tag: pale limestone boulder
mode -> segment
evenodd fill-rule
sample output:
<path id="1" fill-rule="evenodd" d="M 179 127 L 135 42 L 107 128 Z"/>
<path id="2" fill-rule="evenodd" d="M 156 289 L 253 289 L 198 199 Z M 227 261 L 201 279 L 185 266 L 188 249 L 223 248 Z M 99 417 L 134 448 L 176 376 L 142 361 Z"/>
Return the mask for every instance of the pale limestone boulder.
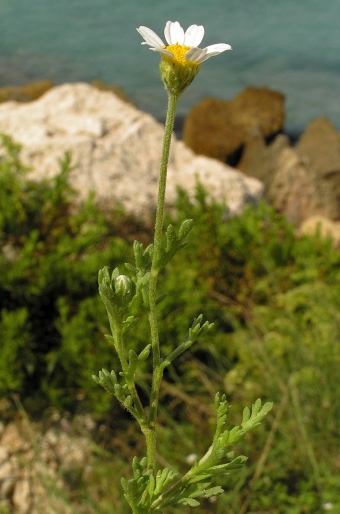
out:
<path id="1" fill-rule="evenodd" d="M 14 488 L 14 491 L 12 499 L 14 509 L 16 513 L 21 514 L 28 514 L 30 507 L 30 483 L 28 479 L 24 478 L 25 479 L 18 480 Z"/>
<path id="2" fill-rule="evenodd" d="M 22 157 L 24 162 L 31 167 L 30 178 L 38 181 L 44 178 L 54 176 L 59 170 L 58 162 L 67 150 L 71 150 L 75 167 L 70 176 L 71 185 L 78 190 L 80 199 L 86 198 L 91 191 L 95 191 L 97 198 L 103 207 L 122 204 L 127 212 L 147 219 L 155 210 L 158 187 L 158 180 L 163 134 L 163 127 L 151 116 L 126 103 L 110 92 L 100 91 L 85 83 L 58 85 L 36 101 L 26 104 L 11 102 L 0 105 L 0 131 L 9 134 L 23 146 Z M 231 215 L 240 214 L 248 202 L 256 204 L 263 196 L 263 186 L 258 180 L 244 175 L 232 168 L 212 159 L 197 156 L 181 142 L 177 142 L 174 137 L 170 158 L 169 177 L 166 200 L 168 208 L 175 203 L 177 185 L 187 189 L 192 196 L 198 180 L 216 200 L 226 202 Z"/>
<path id="3" fill-rule="evenodd" d="M 320 237 L 325 238 L 331 237 L 333 241 L 334 246 L 340 247 L 340 222 L 335 222 L 323 216 L 316 215 L 311 217 L 304 221 L 299 229 L 298 234 L 301 235 L 305 234 L 312 235 L 319 233 Z"/>
<path id="4" fill-rule="evenodd" d="M 13 475 L 13 466 L 11 462 L 7 461 L 3 462 L 2 462 L 0 466 L 0 483 L 7 478 L 12 475 Z"/>

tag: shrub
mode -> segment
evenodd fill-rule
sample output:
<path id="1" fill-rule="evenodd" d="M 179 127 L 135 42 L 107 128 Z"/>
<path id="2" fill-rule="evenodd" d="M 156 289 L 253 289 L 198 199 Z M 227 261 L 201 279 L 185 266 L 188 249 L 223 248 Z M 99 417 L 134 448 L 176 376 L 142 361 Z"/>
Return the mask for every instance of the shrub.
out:
<path id="1" fill-rule="evenodd" d="M 68 184 L 68 178 L 71 168 L 71 158 L 68 153 L 60 164 L 60 174 L 52 179 L 36 183 L 26 178 L 26 171 L 19 159 L 19 147 L 3 135 L 2 142 L 4 151 L 0 163 L 0 186 L 2 190 L 0 206 L 0 238 L 2 249 L 0 256 L 1 267 L 0 286 L 1 296 L 0 303 L 2 318 L 0 333 L 3 334 L 0 359 L 7 377 L 2 383 L 1 394 L 8 393 L 8 389 L 22 394 L 24 399 L 32 398 L 41 406 L 41 401 L 51 403 L 59 408 L 66 408 L 74 403 L 73 393 L 81 390 L 76 367 L 79 362 L 75 355 L 84 347 L 84 341 L 79 338 L 76 329 L 70 343 L 68 338 L 63 336 L 65 318 L 78 312 L 82 301 L 93 299 L 93 319 L 97 297 L 96 276 L 103 259 L 118 263 L 124 261 L 127 245 L 121 238 L 112 236 L 108 245 L 104 240 L 115 231 L 96 207 L 92 196 L 75 212 L 76 193 Z M 87 340 L 91 333 L 91 322 L 84 317 Z M 88 350 L 96 348 L 95 342 L 101 338 L 98 331 Z M 69 345 L 79 346 L 77 352 L 65 350 Z M 100 313 L 96 319 L 96 328 L 100 325 Z M 64 358 L 70 352 L 70 361 Z"/>

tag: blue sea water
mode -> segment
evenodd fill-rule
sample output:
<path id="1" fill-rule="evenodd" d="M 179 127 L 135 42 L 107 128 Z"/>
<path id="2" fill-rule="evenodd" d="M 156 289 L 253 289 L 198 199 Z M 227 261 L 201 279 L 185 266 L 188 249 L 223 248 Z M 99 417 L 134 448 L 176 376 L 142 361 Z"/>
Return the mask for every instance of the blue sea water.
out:
<path id="1" fill-rule="evenodd" d="M 234 49 L 204 63 L 196 79 L 180 100 L 179 113 L 184 116 L 193 105 L 206 96 L 230 99 L 248 85 L 265 86 L 281 91 L 286 95 L 286 127 L 289 132 L 301 132 L 310 120 L 319 116 L 327 116 L 340 131 L 340 0 L 88 0 L 0 0 L 0 86 L 21 84 L 49 77 L 56 83 L 99 80 L 120 85 L 139 107 L 162 119 L 165 111 L 166 97 L 158 72 L 159 55 L 140 45 L 142 39 L 135 29 L 140 25 L 149 26 L 162 37 L 166 20 L 178 20 L 184 28 L 194 23 L 204 25 L 206 30 L 204 45 L 222 42 L 230 43 Z"/>

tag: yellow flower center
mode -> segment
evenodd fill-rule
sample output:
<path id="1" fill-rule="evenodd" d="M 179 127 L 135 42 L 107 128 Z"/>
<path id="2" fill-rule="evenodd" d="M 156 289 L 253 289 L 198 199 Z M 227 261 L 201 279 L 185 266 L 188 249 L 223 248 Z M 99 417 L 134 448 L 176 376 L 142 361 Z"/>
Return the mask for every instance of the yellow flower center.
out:
<path id="1" fill-rule="evenodd" d="M 173 60 L 182 65 L 185 66 L 188 62 L 185 57 L 185 55 L 189 49 L 193 47 L 181 45 L 177 43 L 176 44 L 167 46 L 164 48 L 174 54 Z"/>

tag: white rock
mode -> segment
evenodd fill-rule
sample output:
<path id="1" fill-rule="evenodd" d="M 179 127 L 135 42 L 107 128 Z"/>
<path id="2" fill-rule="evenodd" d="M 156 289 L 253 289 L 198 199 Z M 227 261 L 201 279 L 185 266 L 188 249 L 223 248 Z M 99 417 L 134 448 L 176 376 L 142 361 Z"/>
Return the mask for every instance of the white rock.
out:
<path id="1" fill-rule="evenodd" d="M 13 477 L 9 477 L 4 480 L 1 484 L 0 489 L 0 501 L 5 500 L 11 497 L 13 491 L 15 486 L 15 478 Z M 1 508 L 0 511 L 1 513 Z"/>
<path id="2" fill-rule="evenodd" d="M 103 205 L 111 206 L 117 203 L 122 204 L 127 212 L 146 217 L 155 209 L 158 187 L 158 179 L 163 133 L 163 126 L 149 115 L 122 101 L 112 93 L 100 91 L 86 84 L 67 84 L 53 88 L 36 101 L 26 104 L 11 102 L 0 105 L 0 131 L 9 134 L 17 141 L 23 144 L 22 159 L 31 167 L 30 178 L 38 181 L 44 178 L 54 176 L 59 170 L 58 161 L 67 150 L 71 150 L 76 168 L 71 175 L 71 183 L 79 192 L 80 199 L 86 198 L 90 191 L 94 190 L 98 199 Z M 232 168 L 212 159 L 197 156 L 181 142 L 177 142 L 174 137 L 170 158 L 168 186 L 166 200 L 167 206 L 173 205 L 176 197 L 176 186 L 180 185 L 193 194 L 198 179 L 217 201 L 226 201 L 231 215 L 239 214 L 248 202 L 257 203 L 263 195 L 263 185 L 257 180 L 246 176 Z"/>
<path id="3" fill-rule="evenodd" d="M 4 461 L 0 466 L 0 482 L 5 480 L 13 475 L 14 471 L 13 470 L 13 466 L 11 462 L 9 461 Z"/>
<path id="4" fill-rule="evenodd" d="M 9 454 L 5 446 L 1 445 L 0 446 L 0 463 L 1 463 L 8 459 L 9 455 Z"/>
<path id="5" fill-rule="evenodd" d="M 29 447 L 29 443 L 23 437 L 20 433 L 17 427 L 14 423 L 11 423 L 6 426 L 2 435 L 1 441 L 1 445 L 5 447 L 8 451 L 11 454 L 15 453 L 19 451 L 26 451 Z"/>
<path id="6" fill-rule="evenodd" d="M 17 482 L 15 486 L 12 501 L 15 509 L 18 514 L 25 514 L 29 511 L 30 507 L 30 485 L 28 479 L 22 479 Z"/>
<path id="7" fill-rule="evenodd" d="M 55 449 L 57 458 L 61 465 L 64 470 L 69 469 L 79 468 L 83 468 L 85 464 L 88 460 L 90 456 L 90 451 L 88 443 L 88 439 L 84 437 L 70 438 L 66 433 L 61 433 L 58 440 L 58 444 Z"/>
<path id="8" fill-rule="evenodd" d="M 335 246 L 340 247 L 340 222 L 335 222 L 323 216 L 319 215 L 315 215 L 308 218 L 303 222 L 299 229 L 298 233 L 301 234 L 316 235 L 314 234 L 319 233 L 320 237 L 323 238 L 331 237 Z"/>
<path id="9" fill-rule="evenodd" d="M 46 443 L 51 446 L 53 447 L 57 445 L 58 443 L 58 437 L 56 433 L 53 429 L 49 429 L 46 433 L 43 439 L 42 444 Z"/>

